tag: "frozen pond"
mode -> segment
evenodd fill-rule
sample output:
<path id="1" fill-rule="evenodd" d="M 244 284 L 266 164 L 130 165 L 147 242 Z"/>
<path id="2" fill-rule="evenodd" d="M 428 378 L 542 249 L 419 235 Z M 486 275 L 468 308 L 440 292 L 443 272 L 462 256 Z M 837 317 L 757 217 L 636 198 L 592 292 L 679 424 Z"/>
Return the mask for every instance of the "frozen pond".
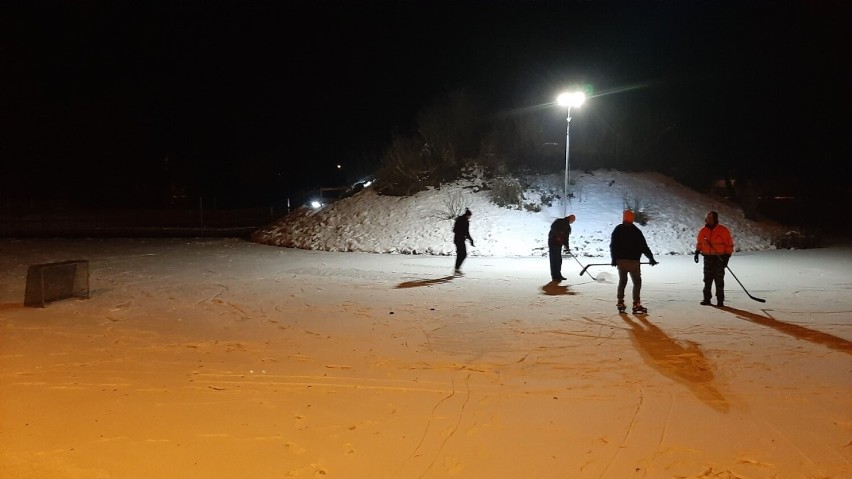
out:
<path id="1" fill-rule="evenodd" d="M 231 239 L 0 240 L 0 476 L 12 478 L 315 478 L 850 478 L 852 468 L 852 248 L 742 253 L 733 257 L 730 266 L 751 295 L 766 299 L 766 303 L 753 302 L 730 275 L 726 276 L 727 308 L 701 307 L 701 268 L 688 256 L 658 256 L 658 267 L 643 266 L 643 303 L 651 310 L 647 317 L 615 314 L 614 267 L 590 267 L 598 282 L 579 275 L 579 263 L 566 258 L 563 270 L 569 281 L 550 285 L 547 258 L 467 258 L 464 277 L 452 277 L 453 257 L 338 253 L 285 249 Z M 58 301 L 40 309 L 22 306 L 28 265 L 72 259 L 90 260 L 91 299 Z M 577 258 L 584 264 L 601 259 Z"/>

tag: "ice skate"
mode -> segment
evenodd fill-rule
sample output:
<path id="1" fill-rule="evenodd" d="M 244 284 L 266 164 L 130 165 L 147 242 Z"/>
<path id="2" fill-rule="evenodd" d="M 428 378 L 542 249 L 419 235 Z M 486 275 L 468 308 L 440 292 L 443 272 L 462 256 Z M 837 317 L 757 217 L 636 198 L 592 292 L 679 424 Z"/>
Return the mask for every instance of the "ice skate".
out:
<path id="1" fill-rule="evenodd" d="M 623 302 L 619 302 L 618 304 L 617 302 L 617 307 L 619 314 L 625 313 L 626 311 L 626 307 Z"/>
<path id="2" fill-rule="evenodd" d="M 647 314 L 648 312 L 647 308 L 646 308 L 639 303 L 635 303 L 633 306 L 632 310 L 633 314 Z"/>

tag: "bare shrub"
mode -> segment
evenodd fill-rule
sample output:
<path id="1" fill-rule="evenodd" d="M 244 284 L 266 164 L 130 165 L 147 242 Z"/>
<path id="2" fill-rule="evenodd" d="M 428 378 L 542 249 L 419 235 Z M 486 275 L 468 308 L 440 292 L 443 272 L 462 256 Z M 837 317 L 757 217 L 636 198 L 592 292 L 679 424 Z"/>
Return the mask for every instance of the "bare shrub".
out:
<path id="1" fill-rule="evenodd" d="M 648 212 L 650 204 L 645 200 L 635 196 L 630 197 L 624 197 L 623 200 L 624 209 L 629 209 L 633 211 L 635 216 L 634 221 L 644 227 L 650 219 Z"/>
<path id="2" fill-rule="evenodd" d="M 500 177 L 494 179 L 491 183 L 491 193 L 492 201 L 499 206 L 504 207 L 520 207 L 523 199 L 523 189 L 520 183 L 517 179 L 508 177 Z"/>
<path id="3" fill-rule="evenodd" d="M 463 214 L 470 206 L 470 202 L 466 199 L 464 197 L 460 191 L 453 191 L 451 192 L 447 192 L 441 199 L 441 208 L 432 211 L 428 216 L 432 218 L 442 220 L 452 220 Z"/>

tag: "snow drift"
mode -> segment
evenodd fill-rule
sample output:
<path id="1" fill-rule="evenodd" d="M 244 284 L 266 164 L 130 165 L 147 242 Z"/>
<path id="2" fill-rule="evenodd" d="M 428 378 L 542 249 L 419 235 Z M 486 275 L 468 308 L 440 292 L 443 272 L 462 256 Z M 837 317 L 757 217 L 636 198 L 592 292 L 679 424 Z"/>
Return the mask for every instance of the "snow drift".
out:
<path id="1" fill-rule="evenodd" d="M 523 203 L 531 207 L 506 208 L 495 205 L 480 176 L 460 180 L 407 197 L 382 196 L 369 187 L 355 195 L 317 209 L 301 208 L 276 222 L 255 232 L 252 238 L 258 243 L 311 250 L 443 255 L 455 254 L 451 231 L 453 220 L 450 203 L 459 197 L 473 212 L 471 231 L 476 246 L 468 252 L 473 256 L 536 256 L 544 254 L 550 222 L 563 215 L 563 205 L 560 201 L 563 179 L 560 175 L 526 177 Z M 606 169 L 575 175 L 566 211 L 576 215 L 571 241 L 572 252 L 580 256 L 607 258 L 611 231 L 621 220 L 621 213 L 625 205 L 641 205 L 649 220 L 641 228 L 654 255 L 691 254 L 694 250 L 695 237 L 708 210 L 719 211 L 720 221 L 731 229 L 737 251 L 759 251 L 773 248 L 771 239 L 782 232 L 778 225 L 747 220 L 736 206 L 720 198 L 699 193 L 661 174 L 648 172 L 630 174 Z"/>

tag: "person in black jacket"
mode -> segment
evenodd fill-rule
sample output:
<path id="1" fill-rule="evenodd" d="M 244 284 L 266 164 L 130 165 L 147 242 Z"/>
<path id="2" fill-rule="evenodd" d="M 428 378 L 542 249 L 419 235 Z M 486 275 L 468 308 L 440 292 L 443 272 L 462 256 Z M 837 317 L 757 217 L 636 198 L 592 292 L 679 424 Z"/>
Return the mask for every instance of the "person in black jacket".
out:
<path id="1" fill-rule="evenodd" d="M 632 293 L 633 305 L 633 313 L 647 313 L 647 309 L 641 305 L 641 281 L 640 258 L 642 254 L 646 256 L 652 266 L 657 264 L 640 229 L 633 224 L 635 213 L 628 209 L 623 211 L 623 222 L 615 227 L 612 233 L 610 246 L 612 265 L 618 267 L 619 281 L 617 291 L 617 307 L 620 313 L 625 311 L 624 300 L 624 294 L 629 274 L 633 287 Z"/>
<path id="2" fill-rule="evenodd" d="M 575 220 L 575 215 L 572 214 L 554 221 L 551 226 L 548 236 L 548 244 L 551 276 L 552 280 L 557 282 L 567 279 L 561 274 L 562 256 L 562 248 L 564 247 L 566 252 L 570 254 L 569 241 L 571 230 L 571 225 Z"/>
<path id="3" fill-rule="evenodd" d="M 472 247 L 474 246 L 474 242 L 469 232 L 469 220 L 472 215 L 472 212 L 466 208 L 465 213 L 462 215 L 456 218 L 453 229 L 454 237 L 454 243 L 456 247 L 457 254 L 455 264 L 455 274 L 461 274 L 460 268 L 467 255 L 465 240 L 469 240 Z"/>

